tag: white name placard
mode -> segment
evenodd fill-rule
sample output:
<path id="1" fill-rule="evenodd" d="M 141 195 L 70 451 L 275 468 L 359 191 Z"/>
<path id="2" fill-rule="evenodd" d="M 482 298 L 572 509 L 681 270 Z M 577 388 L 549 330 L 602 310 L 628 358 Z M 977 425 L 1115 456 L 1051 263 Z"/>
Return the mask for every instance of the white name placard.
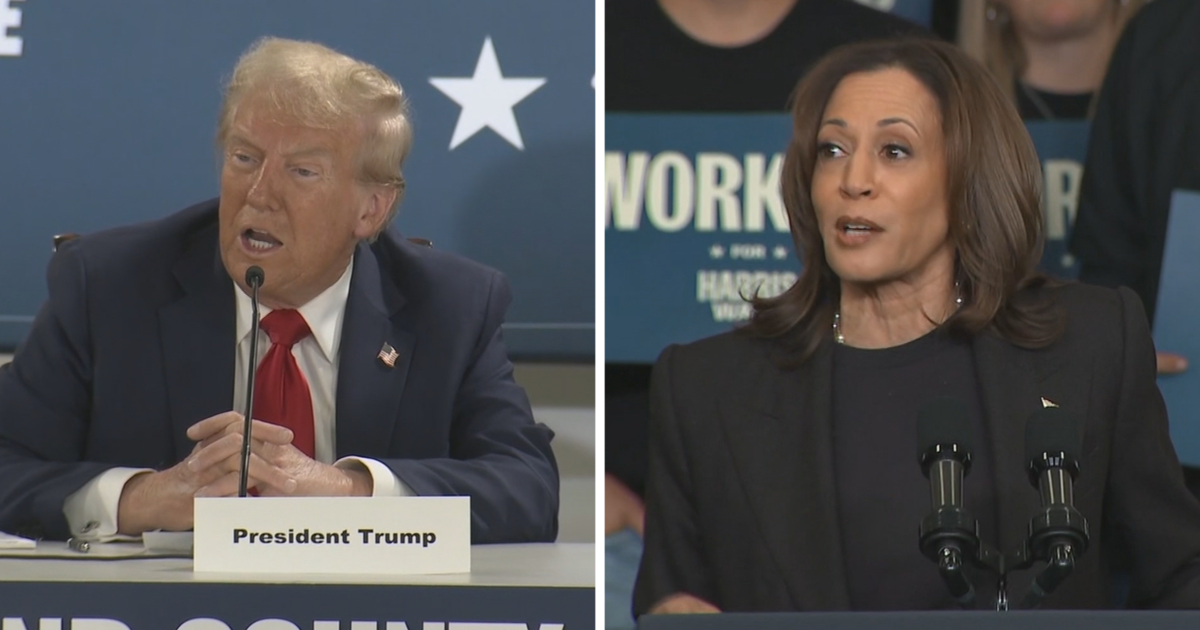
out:
<path id="1" fill-rule="evenodd" d="M 470 572 L 470 497 L 255 497 L 251 498 L 199 498 L 195 500 L 194 571 L 201 572 L 280 573 L 437 574 Z"/>

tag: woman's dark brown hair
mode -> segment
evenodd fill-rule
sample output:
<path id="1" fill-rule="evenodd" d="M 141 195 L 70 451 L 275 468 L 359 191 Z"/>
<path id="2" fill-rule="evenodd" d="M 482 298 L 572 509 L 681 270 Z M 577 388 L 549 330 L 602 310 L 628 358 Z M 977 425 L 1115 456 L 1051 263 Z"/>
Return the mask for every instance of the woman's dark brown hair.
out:
<path id="1" fill-rule="evenodd" d="M 840 281 L 827 262 L 811 194 L 811 182 L 818 155 L 817 136 L 827 102 L 841 81 L 851 74 L 895 68 L 903 68 L 927 88 L 939 104 L 947 166 L 946 190 L 950 209 L 950 238 L 956 252 L 955 277 L 965 304 L 943 324 L 954 334 L 976 335 L 990 328 L 1015 345 L 1030 348 L 1045 347 L 1062 332 L 1062 316 L 1032 290 L 1048 281 L 1037 269 L 1043 247 L 1040 163 L 1031 140 L 1014 106 L 984 67 L 950 44 L 924 39 L 899 39 L 855 44 L 839 48 L 821 60 L 799 84 L 792 100 L 793 133 L 783 165 L 782 192 L 794 242 L 804 267 L 796 283 L 780 296 L 751 299 L 755 311 L 744 331 L 760 337 L 786 337 L 796 360 L 808 358 L 831 332 L 832 319 L 840 298 Z"/>

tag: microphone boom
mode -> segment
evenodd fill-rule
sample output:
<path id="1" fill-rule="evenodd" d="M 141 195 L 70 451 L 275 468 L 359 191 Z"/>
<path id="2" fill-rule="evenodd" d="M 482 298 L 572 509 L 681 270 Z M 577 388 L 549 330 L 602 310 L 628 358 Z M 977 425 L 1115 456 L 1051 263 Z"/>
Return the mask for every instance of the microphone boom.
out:
<path id="1" fill-rule="evenodd" d="M 251 451 L 252 414 L 254 399 L 254 387 L 257 363 L 257 353 L 259 322 L 259 309 L 258 292 L 265 280 L 265 274 L 259 266 L 251 266 L 247 269 L 244 280 L 251 290 L 252 326 L 248 362 L 246 392 L 246 400 L 244 410 L 243 441 L 241 452 L 241 464 L 239 478 L 238 497 L 247 497 L 248 473 Z"/>

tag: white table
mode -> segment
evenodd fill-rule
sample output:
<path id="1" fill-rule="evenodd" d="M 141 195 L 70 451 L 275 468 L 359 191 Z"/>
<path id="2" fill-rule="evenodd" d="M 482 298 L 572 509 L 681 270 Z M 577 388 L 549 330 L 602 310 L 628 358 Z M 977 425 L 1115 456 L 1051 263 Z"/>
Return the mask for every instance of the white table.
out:
<path id="1" fill-rule="evenodd" d="M 38 558 L 0 558 L 0 619 L 23 619 L 26 630 L 39 629 L 39 619 L 62 619 L 61 630 L 223 630 L 309 630 L 455 630 L 455 626 L 483 630 L 489 622 L 495 630 L 548 630 L 561 626 L 567 629 L 594 628 L 595 546 L 590 544 L 545 544 L 473 546 L 471 574 L 412 576 L 317 574 L 233 574 L 193 573 L 189 559 L 157 558 L 117 560 L 45 558 L 47 553 L 61 552 L 61 543 L 45 545 Z"/>

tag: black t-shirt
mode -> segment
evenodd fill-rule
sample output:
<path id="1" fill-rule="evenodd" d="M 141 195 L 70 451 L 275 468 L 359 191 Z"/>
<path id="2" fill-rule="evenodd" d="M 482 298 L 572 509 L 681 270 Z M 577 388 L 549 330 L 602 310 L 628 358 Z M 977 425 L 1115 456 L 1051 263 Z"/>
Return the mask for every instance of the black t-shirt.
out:
<path id="1" fill-rule="evenodd" d="M 930 34 L 909 21 L 845 0 L 798 0 L 792 10 L 769 35 L 749 45 L 732 48 L 712 46 L 696 41 L 677 27 L 654 0 L 607 0 L 606 5 L 606 38 L 605 69 L 606 111 L 639 112 L 783 112 L 787 107 L 789 98 L 803 73 L 824 54 L 843 44 L 908 34 Z"/>
<path id="2" fill-rule="evenodd" d="M 639 496 L 644 496 L 648 465 L 650 400 L 649 389 L 651 366 L 634 364 L 607 364 L 606 370 L 605 425 L 605 469 Z"/>
<path id="3" fill-rule="evenodd" d="M 896 348 L 869 350 L 837 345 L 833 357 L 833 422 L 835 477 L 852 610 L 946 609 L 956 607 L 933 562 L 920 554 L 918 530 L 921 520 L 932 511 L 930 487 L 917 462 L 917 419 L 920 409 L 933 398 L 949 395 L 966 403 L 974 429 L 975 440 L 972 466 L 963 483 L 963 506 L 978 521 L 981 540 L 997 545 L 997 510 L 979 386 L 969 342 L 936 331 Z M 995 607 L 995 578 L 971 568 L 967 571 L 977 592 L 976 608 Z"/>
<path id="4" fill-rule="evenodd" d="M 1094 96 L 1093 92 L 1071 94 L 1050 92 L 1024 85 L 1018 81 L 1014 83 L 1014 91 L 1019 112 L 1023 120 L 1071 120 L 1086 119 Z"/>

